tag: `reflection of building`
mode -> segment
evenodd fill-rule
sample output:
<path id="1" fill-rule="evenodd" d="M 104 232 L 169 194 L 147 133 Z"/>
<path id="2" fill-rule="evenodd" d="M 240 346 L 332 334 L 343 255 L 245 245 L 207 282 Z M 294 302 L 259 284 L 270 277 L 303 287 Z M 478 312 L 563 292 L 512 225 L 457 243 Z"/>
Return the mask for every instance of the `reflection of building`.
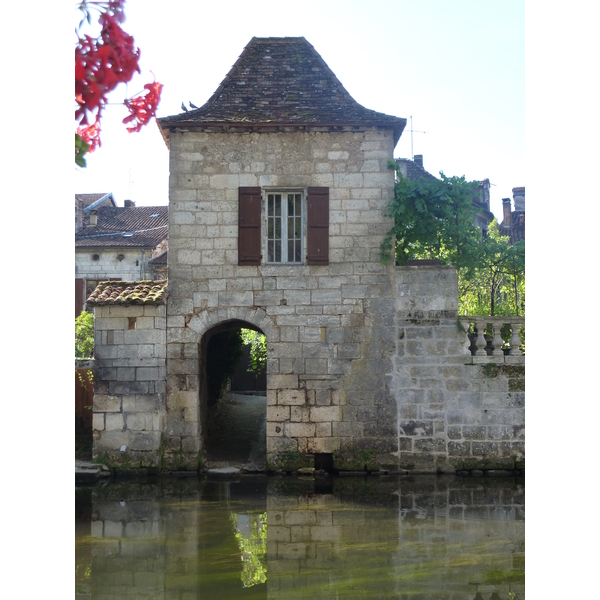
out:
<path id="1" fill-rule="evenodd" d="M 494 216 L 490 209 L 490 183 L 489 179 L 485 179 L 479 182 L 479 186 L 473 198 L 473 205 L 476 210 L 475 221 L 481 230 L 484 237 L 486 236 L 489 223 L 493 220 Z M 415 155 L 413 160 L 399 158 L 395 159 L 399 165 L 399 169 L 402 175 L 411 181 L 417 181 L 422 178 L 429 180 L 434 180 L 438 178 L 425 170 L 423 166 L 423 155 Z"/>
<path id="2" fill-rule="evenodd" d="M 134 202 L 125 199 L 124 207 L 117 207 L 112 194 L 84 194 L 76 196 L 75 272 L 76 280 L 76 317 L 83 308 L 84 298 L 88 296 L 101 280 L 134 280 L 161 279 L 166 277 L 166 258 L 168 223 L 168 206 L 152 206 L 136 207 Z M 86 207 L 85 200 L 93 200 Z M 161 255 L 165 255 L 164 263 Z"/>
<path id="3" fill-rule="evenodd" d="M 518 241 L 525 241 L 525 187 L 518 187 L 513 188 L 514 210 L 511 211 L 511 198 L 503 198 L 503 220 L 499 227 L 500 234 L 510 236 L 510 243 L 513 244 Z"/>

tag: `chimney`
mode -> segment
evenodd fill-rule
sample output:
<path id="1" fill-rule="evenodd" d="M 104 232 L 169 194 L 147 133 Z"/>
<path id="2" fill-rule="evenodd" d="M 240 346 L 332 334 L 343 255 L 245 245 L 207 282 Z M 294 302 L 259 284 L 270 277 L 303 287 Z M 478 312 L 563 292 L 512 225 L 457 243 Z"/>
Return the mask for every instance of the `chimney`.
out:
<path id="1" fill-rule="evenodd" d="M 90 212 L 89 223 L 89 227 L 96 227 L 97 225 L 97 221 L 98 213 L 95 209 Z"/>
<path id="2" fill-rule="evenodd" d="M 503 221 L 502 225 L 509 227 L 511 226 L 511 198 L 502 198 L 503 210 Z"/>
<path id="3" fill-rule="evenodd" d="M 423 155 L 414 155 L 414 156 L 413 160 L 415 164 L 417 164 L 421 169 L 425 168 L 423 166 Z"/>
<path id="4" fill-rule="evenodd" d="M 525 212 L 525 187 L 517 187 L 512 189 L 514 200 L 514 211 Z"/>
<path id="5" fill-rule="evenodd" d="M 135 202 L 131 200 L 124 200 L 124 207 L 126 208 L 135 207 Z"/>

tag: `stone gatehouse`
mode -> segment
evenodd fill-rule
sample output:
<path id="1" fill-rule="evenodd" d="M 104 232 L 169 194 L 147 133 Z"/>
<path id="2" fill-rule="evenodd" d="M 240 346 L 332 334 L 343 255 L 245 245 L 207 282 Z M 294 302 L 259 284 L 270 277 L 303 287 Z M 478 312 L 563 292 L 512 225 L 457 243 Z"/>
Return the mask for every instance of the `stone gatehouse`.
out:
<path id="1" fill-rule="evenodd" d="M 114 460 L 184 469 L 196 468 L 202 456 L 207 414 L 206 347 L 212 334 L 240 326 L 259 330 L 267 337 L 267 461 L 270 469 L 312 465 L 315 455 L 331 454 L 336 469 L 376 469 L 446 472 L 478 466 L 513 468 L 524 460 L 524 358 L 517 356 L 471 356 L 465 332 L 457 318 L 457 278 L 453 267 L 398 267 L 381 264 L 380 246 L 391 224 L 384 211 L 393 194 L 394 172 L 387 167 L 407 120 L 368 110 L 354 101 L 312 46 L 303 38 L 253 38 L 213 96 L 200 109 L 157 120 L 170 154 L 168 292 L 140 297 L 145 310 L 155 309 L 155 343 L 164 348 L 147 357 L 151 366 L 125 364 L 125 350 L 108 350 L 110 327 L 113 343 L 149 345 L 139 329 L 127 335 L 125 312 L 137 306 L 120 293 L 97 304 L 102 320 L 96 335 L 99 385 L 104 387 L 94 416 L 105 429 L 95 431 L 95 456 L 108 455 Z M 144 429 L 130 430 L 126 406 L 145 414 Z M 142 385 L 147 368 L 157 369 L 155 381 Z M 118 451 L 117 442 L 128 434 L 126 451 Z"/>

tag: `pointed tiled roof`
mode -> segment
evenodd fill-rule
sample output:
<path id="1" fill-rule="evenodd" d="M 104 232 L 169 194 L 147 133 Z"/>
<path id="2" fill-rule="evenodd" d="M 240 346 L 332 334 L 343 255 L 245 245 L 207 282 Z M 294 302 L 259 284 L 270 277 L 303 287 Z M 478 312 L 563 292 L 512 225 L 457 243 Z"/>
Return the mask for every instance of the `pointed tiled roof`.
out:
<path id="1" fill-rule="evenodd" d="M 89 228 L 89 218 L 84 219 L 84 228 L 76 233 L 75 240 L 76 249 L 106 247 L 125 247 L 154 248 L 168 236 L 168 206 L 142 206 L 140 207 L 103 207 L 98 210 L 97 226 Z"/>
<path id="2" fill-rule="evenodd" d="M 232 127 L 255 126 L 263 127 L 284 126 L 382 126 L 392 128 L 397 142 L 405 126 L 407 120 L 367 109 L 354 100 L 314 48 L 304 37 L 270 38 L 253 37 L 212 97 L 201 107 L 181 114 L 157 119 L 159 126 L 168 144 L 169 127 L 196 128 L 219 125 Z"/>

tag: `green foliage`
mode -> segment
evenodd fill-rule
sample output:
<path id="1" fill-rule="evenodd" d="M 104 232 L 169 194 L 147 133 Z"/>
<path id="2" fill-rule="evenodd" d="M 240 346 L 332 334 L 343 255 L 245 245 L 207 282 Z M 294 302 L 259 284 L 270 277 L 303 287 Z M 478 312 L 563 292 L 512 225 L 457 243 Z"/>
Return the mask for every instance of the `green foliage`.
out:
<path id="1" fill-rule="evenodd" d="M 431 180 L 423 178 L 417 181 L 411 181 L 400 174 L 398 162 L 391 162 L 388 166 L 396 170 L 396 180 L 393 198 L 386 209 L 386 216 L 394 218 L 394 226 L 389 230 L 381 248 L 382 262 L 387 263 L 392 247 L 392 242 L 395 238 L 396 265 L 404 265 L 408 259 L 437 258 L 443 264 L 452 264 L 458 267 L 472 268 L 481 236 L 479 228 L 475 224 L 475 209 L 471 201 L 479 182 L 467 182 L 464 177 L 447 177 L 440 172 L 440 180 Z"/>
<path id="2" fill-rule="evenodd" d="M 499 231 L 497 220 L 493 219 L 488 229 L 488 236 L 480 243 L 475 269 L 459 269 L 459 313 L 467 315 L 490 315 L 504 316 L 525 314 L 525 247 L 522 241 L 510 245 L 508 236 L 502 236 Z"/>
<path id="3" fill-rule="evenodd" d="M 239 515 L 235 513 L 231 513 L 231 521 L 236 531 L 235 535 L 241 554 L 243 565 L 241 576 L 242 582 L 244 588 L 251 587 L 258 584 L 265 583 L 267 579 L 267 567 L 266 563 L 267 549 L 267 512 L 259 514 L 252 514 L 248 515 L 250 520 L 248 537 L 243 536 L 237 528 Z"/>
<path id="4" fill-rule="evenodd" d="M 481 231 L 475 223 L 475 210 L 473 198 L 479 182 L 467 182 L 464 177 L 447 177 L 440 172 L 440 180 L 421 179 L 417 181 L 411 181 L 401 175 L 398 162 L 390 162 L 388 166 L 396 171 L 394 195 L 387 208 L 385 215 L 394 218 L 394 225 L 389 231 L 381 246 L 381 259 L 384 264 L 388 262 L 391 251 L 395 250 L 396 265 L 403 265 L 410 259 L 439 259 L 442 264 L 451 264 L 457 267 L 459 286 L 459 315 L 524 315 L 525 301 L 525 247 L 522 241 L 510 246 L 509 237 L 500 235 L 497 220 L 493 220 L 488 229 L 488 235 L 482 239 Z"/>
<path id="5" fill-rule="evenodd" d="M 89 145 L 80 135 L 76 133 L 75 136 L 75 162 L 77 166 L 84 168 L 87 166 L 86 162 L 85 155 L 89 150 Z"/>
<path id="6" fill-rule="evenodd" d="M 266 369 L 267 351 L 266 339 L 265 335 L 255 330 L 241 329 L 241 335 L 244 345 L 251 344 L 250 353 L 250 364 L 248 368 L 248 372 L 253 373 L 258 377 Z"/>
<path id="7" fill-rule="evenodd" d="M 84 311 L 75 319 L 75 358 L 85 359 L 93 357 L 94 347 L 94 316 L 90 313 Z"/>
<path id="8" fill-rule="evenodd" d="M 243 353 L 242 349 L 243 343 L 240 329 L 236 329 L 216 334 L 209 340 L 207 350 L 207 364 L 206 368 L 207 376 L 208 398 L 210 404 L 215 404 L 222 395 L 226 388 L 227 382 L 233 375 L 238 362 Z"/>

